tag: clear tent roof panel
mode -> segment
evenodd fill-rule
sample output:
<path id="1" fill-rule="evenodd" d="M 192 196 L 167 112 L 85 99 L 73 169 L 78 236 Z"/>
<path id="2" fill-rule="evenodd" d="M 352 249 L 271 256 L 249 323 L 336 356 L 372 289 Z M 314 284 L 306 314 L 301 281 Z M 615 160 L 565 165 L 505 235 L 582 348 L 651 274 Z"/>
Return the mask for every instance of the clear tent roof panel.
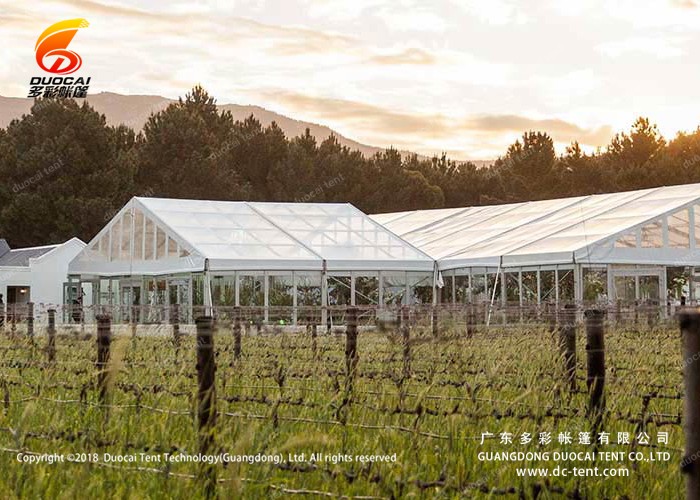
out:
<path id="1" fill-rule="evenodd" d="M 264 203 L 136 198 L 137 202 L 207 259 L 219 259 L 219 265 L 236 265 L 236 261 L 259 261 L 260 267 L 265 268 L 265 259 L 273 265 L 284 263 L 293 266 L 295 261 L 304 262 L 307 268 L 314 261 L 320 269 L 324 260 L 332 269 L 346 265 L 352 269 L 389 267 L 398 269 L 405 263 L 407 269 L 433 270 L 433 259 L 397 236 L 349 204 L 291 203 Z"/>
<path id="2" fill-rule="evenodd" d="M 215 202 L 195 200 L 175 200 L 140 198 L 138 200 L 164 223 L 195 248 L 204 256 L 211 259 L 236 259 L 285 260 L 293 259 L 314 260 L 321 260 L 317 255 L 305 248 L 243 203 L 229 202 Z"/>
<path id="3" fill-rule="evenodd" d="M 479 243 L 468 247 L 461 252 L 452 256 L 458 259 L 467 257 L 529 253 L 529 250 L 521 251 L 522 248 L 542 250 L 544 248 L 551 252 L 558 252 L 572 249 L 562 247 L 562 243 L 564 237 L 569 239 L 570 244 L 585 246 L 589 240 L 594 241 L 600 237 L 600 229 L 607 231 L 611 228 L 607 223 L 603 228 L 596 229 L 595 217 L 600 216 L 613 209 L 622 206 L 626 206 L 629 201 L 640 195 L 632 193 L 617 193 L 615 194 L 576 198 L 574 203 L 543 216 L 537 221 L 520 226 L 499 234 L 496 238 L 485 240 Z M 589 227 L 579 221 L 589 220 Z M 630 219 L 626 219 L 623 224 L 628 224 Z M 584 236 L 583 243 L 580 236 Z"/>
<path id="4" fill-rule="evenodd" d="M 358 261 L 395 260 L 423 260 L 432 262 L 432 259 L 389 231 L 349 204 L 304 204 L 282 203 L 250 203 L 252 207 L 315 252 L 329 260 L 354 260 Z"/>
<path id="5" fill-rule="evenodd" d="M 541 217 L 549 211 L 571 205 L 575 199 L 551 200 L 543 202 L 517 204 L 500 207 L 493 207 L 481 212 L 476 212 L 470 215 L 471 223 L 462 217 L 458 223 L 448 224 L 446 220 L 442 224 L 446 234 L 440 238 L 434 239 L 425 247 L 430 249 L 429 253 L 437 258 L 444 258 L 461 250 L 473 247 L 483 242 L 490 248 L 498 236 L 514 229 L 531 223 Z M 411 240 L 410 235 L 406 235 L 407 239 Z M 539 205 L 539 209 L 533 205 Z"/>
<path id="6" fill-rule="evenodd" d="M 443 263 L 475 261 L 491 261 L 509 256 L 541 255 L 546 260 L 548 255 L 560 257 L 568 251 L 570 260 L 574 252 L 593 245 L 609 245 L 616 235 L 700 199 L 700 184 L 647 189 L 643 190 L 495 206 L 466 208 L 435 223 L 410 226 L 411 217 L 419 221 L 421 211 L 393 220 L 384 213 L 387 227 Z"/>
<path id="7" fill-rule="evenodd" d="M 400 218 L 392 217 L 382 218 L 381 215 L 372 217 L 374 220 L 383 224 L 390 221 L 392 222 L 393 231 L 397 234 L 402 234 L 418 227 L 433 224 L 447 217 L 453 216 L 466 210 L 473 210 L 473 208 L 452 208 L 448 209 L 439 209 L 423 210 L 411 212 L 404 212 Z"/>

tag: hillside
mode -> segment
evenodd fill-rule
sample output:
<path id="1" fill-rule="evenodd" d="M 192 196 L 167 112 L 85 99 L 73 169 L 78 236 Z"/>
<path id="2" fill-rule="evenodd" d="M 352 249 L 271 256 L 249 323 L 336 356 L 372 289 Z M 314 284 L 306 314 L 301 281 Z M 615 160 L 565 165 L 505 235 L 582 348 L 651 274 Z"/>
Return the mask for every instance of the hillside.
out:
<path id="1" fill-rule="evenodd" d="M 96 110 L 106 116 L 108 123 L 113 125 L 124 124 L 136 130 L 141 129 L 151 113 L 156 112 L 163 109 L 174 100 L 160 96 L 150 95 L 125 95 L 109 92 L 103 92 L 91 96 L 87 99 Z M 254 105 L 222 104 L 220 108 L 231 112 L 235 120 L 243 120 L 252 114 L 265 126 L 275 121 L 289 138 L 303 134 L 306 128 L 310 128 L 310 133 L 320 141 L 331 135 L 335 135 L 341 144 L 353 150 L 358 150 L 366 156 L 371 156 L 385 148 L 363 144 L 348 138 L 323 125 L 294 119 Z M 18 118 L 29 112 L 32 102 L 30 98 L 17 98 L 0 96 L 0 128 L 6 127 L 12 119 Z M 475 161 L 477 165 L 489 164 L 491 162 Z M 411 154 L 407 151 L 402 151 L 402 155 Z"/>

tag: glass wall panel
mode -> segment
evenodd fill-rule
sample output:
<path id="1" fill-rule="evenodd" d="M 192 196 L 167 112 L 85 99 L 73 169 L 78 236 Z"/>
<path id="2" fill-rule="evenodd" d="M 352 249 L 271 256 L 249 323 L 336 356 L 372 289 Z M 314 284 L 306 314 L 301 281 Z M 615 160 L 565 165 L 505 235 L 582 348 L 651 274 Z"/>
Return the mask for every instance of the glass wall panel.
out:
<path id="1" fill-rule="evenodd" d="M 663 245 L 663 238 L 662 221 L 658 220 L 646 225 L 641 228 L 641 246 L 644 248 L 661 248 Z"/>
<path id="2" fill-rule="evenodd" d="M 635 283 L 635 277 L 631 276 L 615 276 L 614 280 L 615 288 L 616 295 L 617 299 L 628 302 L 634 302 L 636 298 Z"/>
<path id="3" fill-rule="evenodd" d="M 520 300 L 519 285 L 519 276 L 517 272 L 515 273 L 505 273 L 506 279 L 506 295 L 508 303 L 518 305 Z"/>
<path id="4" fill-rule="evenodd" d="M 487 275 L 488 283 L 488 290 L 486 299 L 489 303 L 493 299 L 495 304 L 500 303 L 501 297 L 502 280 L 502 276 L 498 273 L 490 273 Z M 494 287 L 495 289 L 495 296 L 494 293 Z"/>
<path id="5" fill-rule="evenodd" d="M 486 280 L 486 276 L 483 274 L 473 274 L 471 278 L 472 280 L 471 295 L 473 303 L 486 302 L 490 300 L 486 288 L 487 281 Z"/>
<path id="6" fill-rule="evenodd" d="M 144 260 L 154 260 L 154 251 L 155 225 L 150 219 L 146 219 L 145 230 L 145 245 Z"/>
<path id="7" fill-rule="evenodd" d="M 678 266 L 670 267 L 669 265 L 666 269 L 666 273 L 667 289 L 666 294 L 669 295 L 677 300 L 681 300 L 686 294 L 687 286 L 689 277 L 687 268 Z"/>
<path id="8" fill-rule="evenodd" d="M 442 273 L 443 277 L 444 286 L 438 289 L 439 293 L 439 302 L 442 304 L 449 304 L 453 302 L 453 292 L 454 276 L 453 271 L 446 271 Z"/>
<path id="9" fill-rule="evenodd" d="M 652 300 L 659 301 L 659 276 L 640 276 L 639 279 L 640 300 Z"/>
<path id="10" fill-rule="evenodd" d="M 99 284 L 99 305 L 106 305 L 108 306 L 113 304 L 113 300 L 111 287 L 111 283 L 109 279 L 100 279 Z"/>
<path id="11" fill-rule="evenodd" d="M 693 205 L 694 217 L 694 231 L 695 237 L 696 247 L 700 247 L 700 205 Z"/>
<path id="12" fill-rule="evenodd" d="M 144 218 L 143 214 L 140 210 L 136 210 L 134 217 L 134 259 L 139 260 L 143 260 L 143 256 L 144 252 L 143 249 L 144 227 Z"/>
<path id="13" fill-rule="evenodd" d="M 100 238 L 99 242 L 99 246 L 100 252 L 104 257 L 108 257 L 109 255 L 109 244 L 110 232 L 108 231 Z"/>
<path id="14" fill-rule="evenodd" d="M 178 257 L 178 245 L 176 241 L 169 237 L 168 236 L 167 243 L 167 256 L 170 258 L 174 258 Z"/>
<path id="15" fill-rule="evenodd" d="M 192 305 L 200 307 L 204 305 L 204 277 L 203 273 L 197 273 L 192 275 Z"/>
<path id="16" fill-rule="evenodd" d="M 347 275 L 327 275 L 328 297 L 328 304 L 331 308 L 331 312 L 329 316 L 332 325 L 340 324 L 344 323 L 345 309 L 332 309 L 341 306 L 346 306 L 351 304 L 351 276 Z"/>
<path id="17" fill-rule="evenodd" d="M 240 275 L 240 306 L 264 306 L 264 275 Z"/>
<path id="18" fill-rule="evenodd" d="M 690 244 L 689 210 L 685 209 L 671 215 L 667 217 L 668 227 L 668 243 L 671 248 L 689 248 Z"/>
<path id="19" fill-rule="evenodd" d="M 120 260 L 130 260 L 131 256 L 131 247 L 130 249 L 132 226 L 132 216 L 130 212 L 126 212 L 123 216 L 122 221 L 122 233 L 120 255 Z"/>
<path id="20" fill-rule="evenodd" d="M 615 248 L 635 248 L 637 245 L 637 237 L 636 232 L 632 232 L 634 233 L 630 233 L 620 236 L 615 242 Z"/>
<path id="21" fill-rule="evenodd" d="M 607 269 L 597 269 L 583 268 L 583 300 L 593 302 L 602 302 L 607 301 Z"/>
<path id="22" fill-rule="evenodd" d="M 522 276 L 523 304 L 536 304 L 538 300 L 537 293 L 537 275 L 536 271 L 523 271 Z"/>
<path id="23" fill-rule="evenodd" d="M 388 306 L 398 306 L 402 305 L 405 299 L 406 287 L 406 273 L 382 273 L 382 289 L 384 304 Z"/>
<path id="24" fill-rule="evenodd" d="M 157 228 L 156 253 L 156 258 L 161 259 L 165 257 L 165 253 L 166 235 L 164 231 L 160 228 Z"/>
<path id="25" fill-rule="evenodd" d="M 552 269 L 551 271 L 540 271 L 541 293 L 541 302 L 554 302 L 556 297 L 555 284 L 555 273 Z"/>
<path id="26" fill-rule="evenodd" d="M 433 286 L 433 273 L 409 272 L 407 274 L 411 304 L 432 304 Z"/>
<path id="27" fill-rule="evenodd" d="M 110 260 L 114 261 L 119 260 L 120 256 L 120 252 L 121 220 L 117 221 L 111 229 L 111 258 Z"/>
<path id="28" fill-rule="evenodd" d="M 268 284 L 269 288 L 268 293 L 269 306 L 271 307 L 269 314 L 269 318 L 271 322 L 284 324 L 292 322 L 293 316 L 293 277 L 291 273 L 281 275 L 268 275 Z"/>
<path id="29" fill-rule="evenodd" d="M 227 275 L 225 276 L 216 276 L 212 277 L 212 300 L 214 305 L 219 306 L 224 306 L 228 307 L 235 306 L 235 277 L 231 275 Z"/>
<path id="30" fill-rule="evenodd" d="M 379 296 L 379 282 L 378 275 L 372 276 L 355 276 L 355 303 L 358 305 L 377 305 Z"/>
<path id="31" fill-rule="evenodd" d="M 559 280 L 559 299 L 560 303 L 572 302 L 575 300 L 574 279 L 574 274 L 573 270 L 560 269 L 558 272 Z"/>
<path id="32" fill-rule="evenodd" d="M 297 283 L 297 306 L 320 306 L 322 303 L 321 273 L 310 273 L 308 274 L 295 274 L 295 278 Z"/>
<path id="33" fill-rule="evenodd" d="M 465 304 L 470 302 L 472 297 L 469 287 L 469 269 L 459 269 L 455 271 L 455 303 L 460 304 Z"/>

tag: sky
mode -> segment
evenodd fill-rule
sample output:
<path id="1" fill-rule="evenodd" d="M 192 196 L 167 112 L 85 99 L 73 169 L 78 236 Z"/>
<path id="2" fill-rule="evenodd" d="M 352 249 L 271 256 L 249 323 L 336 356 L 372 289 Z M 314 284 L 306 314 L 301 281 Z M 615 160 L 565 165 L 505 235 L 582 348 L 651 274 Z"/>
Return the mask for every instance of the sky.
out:
<path id="1" fill-rule="evenodd" d="M 575 139 L 589 151 L 605 147 L 614 133 L 628 130 L 637 116 L 648 116 L 668 139 L 683 131 L 694 131 L 700 124 L 700 71 L 692 55 L 700 40 L 700 0 L 433 0 L 299 0 L 103 1 L 91 0 L 23 2 L 0 0 L 0 96 L 26 97 L 30 77 L 44 75 L 33 57 L 37 37 L 51 24 L 66 19 L 85 18 L 91 25 L 79 31 L 69 47 L 83 57 L 83 67 L 73 76 L 92 76 L 90 92 L 110 91 L 126 94 L 153 94 L 173 98 L 184 95 L 194 84 L 202 84 L 220 103 L 255 104 L 297 119 L 326 124 L 345 136 L 373 146 L 391 146 L 430 155 L 444 152 L 456 159 L 494 159 L 526 130 L 548 131 L 560 152 Z"/>

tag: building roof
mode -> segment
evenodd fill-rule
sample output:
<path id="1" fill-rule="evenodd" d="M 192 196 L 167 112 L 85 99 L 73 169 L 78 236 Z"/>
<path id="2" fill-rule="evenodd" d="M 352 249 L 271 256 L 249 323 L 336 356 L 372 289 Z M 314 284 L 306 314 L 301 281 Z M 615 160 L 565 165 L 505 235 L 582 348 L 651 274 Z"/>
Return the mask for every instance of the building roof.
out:
<path id="1" fill-rule="evenodd" d="M 48 245 L 46 246 L 34 247 L 18 249 L 12 249 L 0 254 L 0 267 L 29 267 L 29 259 L 41 257 L 61 245 Z"/>
<path id="2" fill-rule="evenodd" d="M 636 248 L 636 254 L 627 248 L 619 248 L 614 242 L 620 235 L 635 230 L 655 220 L 667 227 L 666 216 L 695 204 L 700 200 L 700 183 L 656 188 L 634 191 L 500 205 L 417 211 L 375 215 L 371 217 L 437 260 L 441 269 L 475 266 L 513 266 L 586 262 L 597 263 L 634 262 L 645 263 L 655 259 L 660 263 L 673 264 L 682 259 L 683 265 L 700 265 L 700 252 L 696 251 L 694 224 L 689 224 L 695 215 L 688 215 L 685 224 L 689 244 L 687 248 Z M 643 230 L 637 241 L 645 236 Z M 642 243 L 638 247 L 650 246 Z"/>
<path id="3" fill-rule="evenodd" d="M 161 273 L 202 270 L 206 262 L 213 271 L 238 270 L 316 270 L 342 271 L 365 270 L 400 270 L 433 271 L 434 259 L 400 238 L 349 203 L 265 203 L 147 198 L 136 197 L 132 199 L 88 245 L 87 249 L 71 263 L 70 272 L 78 274 Z"/>

